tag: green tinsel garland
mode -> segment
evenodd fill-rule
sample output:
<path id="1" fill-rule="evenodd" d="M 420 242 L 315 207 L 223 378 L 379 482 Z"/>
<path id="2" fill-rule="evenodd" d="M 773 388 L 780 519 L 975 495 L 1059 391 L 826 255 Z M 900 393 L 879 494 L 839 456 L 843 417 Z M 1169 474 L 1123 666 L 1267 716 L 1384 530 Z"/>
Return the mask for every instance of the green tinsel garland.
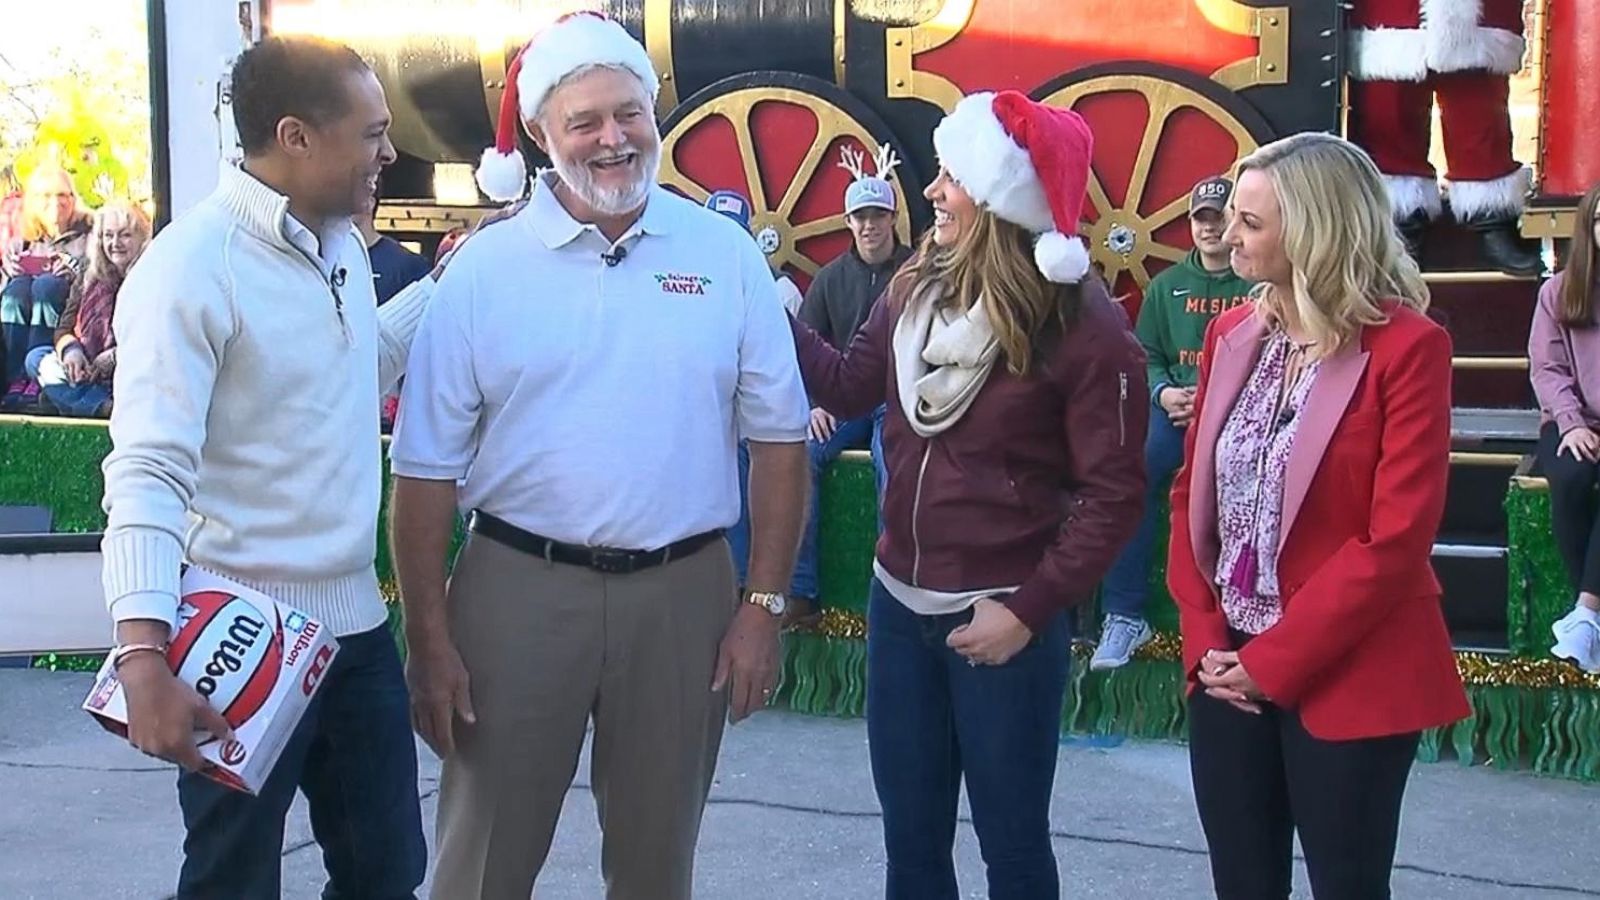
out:
<path id="1" fill-rule="evenodd" d="M 1588 781 L 1600 781 L 1600 691 L 1580 689 L 1467 684 L 1473 714 L 1459 723 L 1424 733 L 1418 753 L 1419 761 L 1438 762 L 1447 744 L 1461 765 L 1488 764 L 1504 769 L 1526 766 L 1538 773 Z M 1108 673 L 1090 671 L 1087 664 L 1093 646 L 1082 642 L 1073 647 L 1074 660 L 1061 715 L 1062 734 L 1112 735 L 1161 740 L 1186 739 L 1186 713 L 1180 663 L 1142 653 L 1126 666 Z M 860 637 L 839 637 L 815 632 L 787 634 L 781 682 L 773 703 L 806 714 L 857 717 L 865 713 L 865 639 Z"/>
<path id="2" fill-rule="evenodd" d="M 1552 640 L 1550 626 L 1572 608 L 1575 591 L 1556 547 L 1552 530 L 1548 488 L 1541 478 L 1512 478 L 1504 502 L 1508 531 L 1508 645 L 1514 655 L 1536 658 L 1547 657 Z"/>
<path id="3" fill-rule="evenodd" d="M 109 432 L 103 423 L 42 418 L 0 417 L 0 501 L 0 505 L 43 505 L 52 509 L 55 531 L 77 533 L 103 530 L 106 521 L 100 505 L 104 487 L 100 464 L 110 449 Z"/>
<path id="4" fill-rule="evenodd" d="M 842 458 L 825 472 L 819 487 L 820 517 L 827 527 L 819 528 L 818 541 L 819 569 L 818 575 L 819 593 L 829 607 L 864 615 L 878 529 L 875 476 L 871 461 L 853 458 Z"/>
<path id="5" fill-rule="evenodd" d="M 1533 480 L 1513 484 L 1506 498 L 1511 550 L 1510 630 L 1512 651 L 1526 658 L 1506 665 L 1463 657 L 1463 667 L 1473 666 L 1467 689 L 1475 713 L 1469 719 L 1424 735 L 1418 758 L 1431 761 L 1443 757 L 1447 745 L 1464 765 L 1485 762 L 1506 768 L 1527 762 L 1537 772 L 1600 782 L 1600 690 L 1569 686 L 1573 679 L 1563 674 L 1558 684 L 1544 665 L 1549 624 L 1569 608 L 1571 592 L 1549 533 L 1548 494 Z M 876 526 L 871 467 L 865 460 L 847 459 L 830 469 L 822 484 L 821 591 L 830 612 L 823 631 L 787 634 L 781 681 L 774 701 L 799 711 L 834 716 L 860 716 L 865 707 L 864 611 Z M 57 531 L 82 532 L 102 529 L 100 462 L 110 445 L 104 424 L 0 416 L 0 504 L 47 505 L 53 510 Z M 1185 732 L 1183 695 L 1178 663 L 1147 648 L 1131 664 L 1108 674 L 1087 671 L 1088 644 L 1079 644 L 1062 714 L 1062 732 L 1125 735 L 1157 739 L 1183 739 Z M 1159 571 L 1152 573 L 1150 617 L 1163 632 L 1176 629 L 1176 616 Z M 100 657 L 46 655 L 34 664 L 49 669 L 94 669 Z M 394 582 L 385 526 L 377 552 L 378 573 L 387 586 Z M 1154 558 L 1165 557 L 1166 530 L 1162 528 Z M 398 629 L 399 611 L 395 606 L 390 624 Z M 387 522 L 387 490 L 380 522 Z"/>

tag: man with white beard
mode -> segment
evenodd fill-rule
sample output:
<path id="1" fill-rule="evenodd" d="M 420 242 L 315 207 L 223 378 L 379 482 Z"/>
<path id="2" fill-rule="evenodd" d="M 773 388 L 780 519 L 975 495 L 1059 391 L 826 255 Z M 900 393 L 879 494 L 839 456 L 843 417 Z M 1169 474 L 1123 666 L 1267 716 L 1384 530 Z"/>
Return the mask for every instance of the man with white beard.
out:
<path id="1" fill-rule="evenodd" d="M 644 49 L 617 24 L 594 13 L 565 16 L 533 40 L 511 66 L 495 148 L 486 153 L 479 181 L 496 200 L 518 196 L 528 181 L 514 142 L 519 121 L 555 165 L 537 176 L 526 208 L 464 246 L 441 281 L 414 343 L 394 445 L 394 547 L 404 605 L 413 724 L 443 760 L 434 898 L 527 898 L 542 865 L 591 720 L 594 728 L 591 781 L 603 833 L 602 868 L 609 898 L 688 898 L 701 817 L 726 719 L 739 720 L 764 704 L 777 680 L 779 622 L 804 514 L 809 477 L 805 445 L 808 411 L 789 328 L 762 254 L 737 224 L 655 185 L 661 148 L 652 112 L 658 82 Z M 740 515 L 735 446 L 749 440 L 754 535 L 747 592 L 740 597 L 723 531 Z M 457 510 L 467 515 L 469 538 L 446 585 L 446 560 Z"/>

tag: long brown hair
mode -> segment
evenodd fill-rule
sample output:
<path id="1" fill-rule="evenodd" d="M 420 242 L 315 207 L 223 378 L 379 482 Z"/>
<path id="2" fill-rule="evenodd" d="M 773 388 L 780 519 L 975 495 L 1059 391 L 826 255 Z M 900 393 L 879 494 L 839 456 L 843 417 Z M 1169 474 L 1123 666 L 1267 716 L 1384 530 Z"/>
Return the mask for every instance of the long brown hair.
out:
<path id="1" fill-rule="evenodd" d="M 929 296 L 942 306 L 965 311 L 982 298 L 987 305 L 990 322 L 1009 371 L 1018 376 L 1026 376 L 1042 351 L 1040 338 L 1048 332 L 1067 329 L 1076 316 L 1081 295 L 1077 285 L 1051 283 L 1042 274 L 1034 261 L 1032 233 L 981 208 L 972 225 L 951 248 L 937 246 L 932 229 L 922 238 L 917 251 L 894 278 L 903 284 L 905 303 L 927 302 Z"/>
<path id="2" fill-rule="evenodd" d="M 1594 283 L 1598 274 L 1596 264 L 1597 249 L 1594 232 L 1597 211 L 1600 211 L 1600 182 L 1585 194 L 1577 208 L 1574 220 L 1574 227 L 1560 300 L 1559 314 L 1562 324 L 1571 327 L 1594 325 Z"/>

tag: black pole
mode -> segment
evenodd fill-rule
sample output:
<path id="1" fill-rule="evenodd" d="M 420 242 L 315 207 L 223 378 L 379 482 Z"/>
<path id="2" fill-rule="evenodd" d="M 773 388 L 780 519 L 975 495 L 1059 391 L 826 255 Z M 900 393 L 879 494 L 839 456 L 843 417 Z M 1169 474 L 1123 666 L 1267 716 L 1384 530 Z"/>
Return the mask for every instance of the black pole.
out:
<path id="1" fill-rule="evenodd" d="M 167 37 L 165 0 L 147 0 L 148 62 L 151 143 L 152 191 L 156 209 L 155 229 L 159 230 L 170 222 L 172 197 L 170 148 L 169 143 L 169 86 L 167 54 Z"/>

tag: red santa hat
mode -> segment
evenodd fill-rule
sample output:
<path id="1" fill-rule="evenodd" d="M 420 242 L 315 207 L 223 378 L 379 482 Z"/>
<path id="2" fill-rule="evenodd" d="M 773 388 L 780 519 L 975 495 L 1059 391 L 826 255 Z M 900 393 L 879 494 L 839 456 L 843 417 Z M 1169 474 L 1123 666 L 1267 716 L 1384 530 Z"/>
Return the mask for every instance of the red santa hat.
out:
<path id="1" fill-rule="evenodd" d="M 1009 91 L 976 93 L 963 98 L 935 129 L 933 141 L 943 167 L 977 203 L 997 216 L 1039 235 L 1034 248 L 1035 263 L 1051 282 L 1076 283 L 1089 269 L 1088 250 L 1076 234 L 1087 191 L 1093 138 L 1087 123 L 1075 112 L 1038 103 L 1020 93 Z"/>
<path id="2" fill-rule="evenodd" d="M 640 79 L 653 105 L 659 89 L 659 81 L 644 47 L 617 22 L 597 12 L 585 11 L 564 15 L 536 35 L 516 56 L 507 70 L 506 87 L 501 99 L 495 145 L 485 150 L 476 173 L 478 185 L 492 199 L 503 202 L 519 198 L 528 184 L 526 164 L 517 146 L 517 130 L 520 124 L 534 120 L 550 91 L 567 75 L 589 66 L 605 66 L 629 71 Z"/>

